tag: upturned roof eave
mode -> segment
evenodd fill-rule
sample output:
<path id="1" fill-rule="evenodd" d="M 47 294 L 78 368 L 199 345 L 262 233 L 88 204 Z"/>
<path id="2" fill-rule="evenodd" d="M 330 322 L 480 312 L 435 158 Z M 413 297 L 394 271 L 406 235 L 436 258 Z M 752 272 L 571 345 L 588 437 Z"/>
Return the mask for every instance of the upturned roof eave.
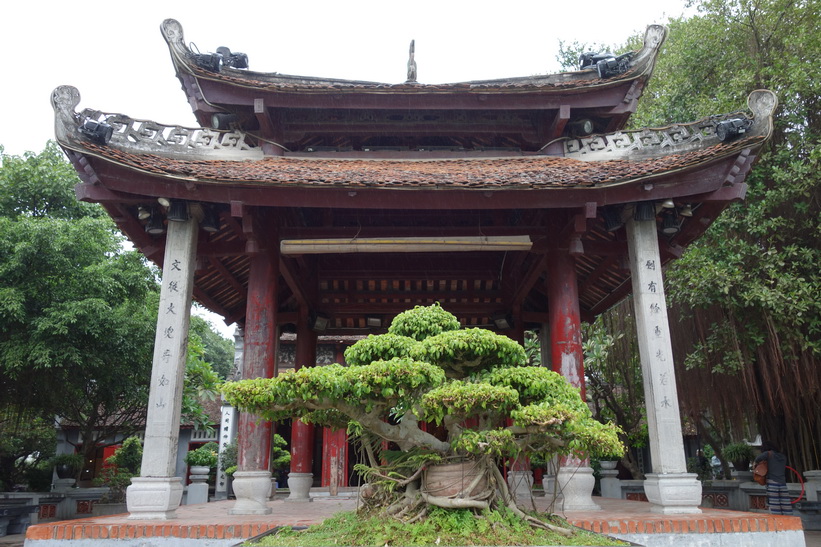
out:
<path id="1" fill-rule="evenodd" d="M 167 126 L 87 109 L 78 114 L 75 110 L 80 98 L 77 89 L 64 86 L 54 91 L 56 140 L 66 149 L 162 179 L 193 184 L 237 187 L 371 191 L 440 191 L 444 190 L 494 192 L 523 190 L 595 192 L 683 174 L 736 155 L 746 148 L 758 148 L 771 134 L 775 96 L 769 91 L 754 92 L 749 99 L 752 124 L 745 138 L 729 143 L 721 143 L 715 133 L 716 117 L 665 128 L 618 132 L 562 141 L 562 153 L 550 156 L 537 154 L 499 158 L 474 158 L 464 154 L 450 158 L 413 158 L 365 159 L 361 158 L 265 156 L 240 132 L 219 133 L 209 129 Z M 83 119 L 109 123 L 116 129 L 108 145 L 95 144 L 79 131 Z"/>
<path id="2" fill-rule="evenodd" d="M 583 92 L 620 85 L 627 81 L 639 79 L 646 80 L 652 73 L 657 55 L 666 37 L 667 29 L 659 24 L 647 27 L 642 48 L 636 52 L 626 73 L 610 78 L 602 79 L 591 69 L 542 75 L 520 76 L 499 79 L 477 80 L 438 84 L 424 84 L 413 82 L 390 83 L 282 74 L 274 72 L 260 72 L 243 69 L 224 68 L 217 72 L 211 72 L 200 67 L 194 62 L 194 54 L 185 43 L 181 23 L 172 19 L 166 19 L 161 26 L 161 31 L 167 43 L 175 69 L 189 100 L 196 99 L 196 90 L 187 85 L 184 76 L 189 75 L 198 80 L 209 80 L 223 82 L 237 87 L 278 92 L 297 92 L 301 94 L 330 93 L 394 94 L 401 95 L 483 93 L 500 94 L 535 93 L 558 93 L 567 94 L 576 91 Z"/>

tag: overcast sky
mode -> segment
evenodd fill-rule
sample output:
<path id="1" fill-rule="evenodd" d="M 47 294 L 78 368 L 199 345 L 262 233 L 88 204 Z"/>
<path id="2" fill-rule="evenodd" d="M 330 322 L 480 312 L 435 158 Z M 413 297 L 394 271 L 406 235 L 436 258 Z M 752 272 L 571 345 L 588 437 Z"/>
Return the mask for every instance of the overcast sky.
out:
<path id="1" fill-rule="evenodd" d="M 248 54 L 251 70 L 397 83 L 405 81 L 409 42 L 415 40 L 419 83 L 437 83 L 557 72 L 556 56 L 560 41 L 616 45 L 650 25 L 683 14 L 685 0 L 560 1 L 491 1 L 417 0 L 413 2 L 316 0 L 300 2 L 157 1 L 79 0 L 72 2 L 17 0 L 5 4 L 0 23 L 0 39 L 6 67 L 0 88 L 0 102 L 7 113 L 0 125 L 0 142 L 9 154 L 21 154 L 27 150 L 40 151 L 53 133 L 53 116 L 49 101 L 52 89 L 65 83 L 77 87 L 82 97 L 79 109 L 88 107 L 169 124 L 194 125 L 194 118 L 174 74 L 168 50 L 158 28 L 165 18 L 175 18 L 182 24 L 186 43 L 193 43 L 202 52 L 215 51 L 220 45 Z"/>
<path id="2" fill-rule="evenodd" d="M 397 83 L 405 81 L 409 43 L 414 40 L 419 83 L 438 83 L 558 72 L 559 42 L 618 45 L 653 23 L 662 23 L 685 12 L 685 0 L 555 1 L 418 0 L 411 2 L 340 0 L 237 2 L 202 0 L 197 2 L 92 0 L 58 1 L 16 0 L 5 3 L 0 21 L 0 39 L 6 67 L 0 86 L 0 101 L 6 112 L 0 125 L 0 142 L 8 155 L 41 150 L 54 134 L 50 94 L 57 86 L 67 84 L 80 89 L 80 110 L 87 107 L 167 124 L 195 125 L 193 115 L 173 71 L 168 50 L 158 28 L 165 18 L 175 18 L 183 25 L 185 41 L 205 53 L 222 46 L 248 54 L 250 68 L 256 71 Z"/>

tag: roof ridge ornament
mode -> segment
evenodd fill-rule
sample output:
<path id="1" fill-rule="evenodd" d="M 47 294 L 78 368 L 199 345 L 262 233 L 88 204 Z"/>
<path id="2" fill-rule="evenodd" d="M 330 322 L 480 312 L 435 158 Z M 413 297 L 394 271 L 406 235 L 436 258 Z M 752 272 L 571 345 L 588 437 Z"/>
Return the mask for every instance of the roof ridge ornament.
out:
<path id="1" fill-rule="evenodd" d="M 411 40 L 409 48 L 409 58 L 407 64 L 407 78 L 406 83 L 417 83 L 417 65 L 414 58 L 415 54 L 415 40 Z"/>

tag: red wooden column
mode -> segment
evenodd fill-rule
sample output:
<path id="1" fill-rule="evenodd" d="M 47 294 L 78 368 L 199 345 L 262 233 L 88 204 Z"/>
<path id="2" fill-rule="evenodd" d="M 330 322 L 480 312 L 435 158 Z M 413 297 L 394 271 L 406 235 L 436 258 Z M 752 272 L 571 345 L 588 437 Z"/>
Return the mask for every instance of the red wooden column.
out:
<path id="1" fill-rule="evenodd" d="M 330 495 L 336 495 L 336 488 L 340 486 L 348 486 L 347 480 L 348 458 L 348 446 L 347 431 L 341 428 L 334 430 L 330 428 L 323 428 L 323 452 L 321 485 L 329 487 Z M 336 348 L 335 362 L 344 365 L 344 345 L 338 344 Z"/>
<path id="2" fill-rule="evenodd" d="M 573 386 L 580 388 L 583 400 L 585 396 L 583 356 L 580 321 L 579 299 L 574 258 L 565 249 L 556 249 L 549 252 L 547 271 L 547 285 L 551 350 L 551 362 L 553 371 L 563 375 Z"/>
<path id="3" fill-rule="evenodd" d="M 278 248 L 263 250 L 251 257 L 248 287 L 243 364 L 242 375 L 244 379 L 273 377 L 275 373 L 277 325 L 276 311 L 277 307 L 275 298 L 279 274 L 279 257 Z M 255 415 L 244 412 L 240 414 L 238 429 L 238 470 L 234 476 L 233 487 L 238 500 L 230 514 L 268 514 L 272 511 L 265 504 L 270 493 L 270 463 L 272 428 L 271 422 L 261 419 Z"/>
<path id="4" fill-rule="evenodd" d="M 582 399 L 585 400 L 584 370 L 578 288 L 575 267 L 575 260 L 568 249 L 553 249 L 548 253 L 547 274 L 548 313 L 550 329 L 551 366 L 553 370 L 563 376 L 575 387 L 580 389 Z M 561 459 L 560 466 L 556 479 L 561 493 L 561 509 L 566 510 L 597 510 L 601 508 L 592 500 L 592 492 L 595 482 L 589 460 L 566 456 Z"/>
<path id="5" fill-rule="evenodd" d="M 309 494 L 313 479 L 312 468 L 313 460 L 314 426 L 295 419 L 292 424 L 291 443 L 291 464 L 288 482 L 290 494 L 286 501 L 311 501 Z M 305 306 L 300 306 L 297 328 L 295 367 L 298 370 L 304 366 L 314 366 L 316 362 L 316 351 L 317 335 L 309 326 L 309 309 Z"/>

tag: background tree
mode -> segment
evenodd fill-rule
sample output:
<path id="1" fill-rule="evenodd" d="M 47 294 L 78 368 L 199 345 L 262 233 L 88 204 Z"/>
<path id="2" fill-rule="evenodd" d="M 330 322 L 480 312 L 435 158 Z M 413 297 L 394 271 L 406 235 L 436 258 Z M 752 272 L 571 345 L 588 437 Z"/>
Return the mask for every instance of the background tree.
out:
<path id="1" fill-rule="evenodd" d="M 722 441 L 737 440 L 756 432 L 781 444 L 797 469 L 817 469 L 821 464 L 821 381 L 821 245 L 821 170 L 821 67 L 809 61 L 821 53 L 821 3 L 788 0 L 701 1 L 697 17 L 670 23 L 670 38 L 634 122 L 638 124 L 696 118 L 711 113 L 732 111 L 755 88 L 769 88 L 779 96 L 780 105 L 775 118 L 775 133 L 750 176 L 747 199 L 726 211 L 668 272 L 670 297 L 680 322 L 674 328 L 674 345 L 683 374 L 682 406 L 704 432 L 717 431 Z M 724 443 L 714 443 L 717 452 Z"/>
<path id="2" fill-rule="evenodd" d="M 587 396 L 594 418 L 604 423 L 615 423 L 619 428 L 620 441 L 628 448 L 621 461 L 636 480 L 645 479 L 636 451 L 647 445 L 649 439 L 646 418 L 646 409 L 634 314 L 631 299 L 626 299 L 601 315 L 591 324 L 583 324 L 582 329 L 586 387 Z"/>
<path id="3" fill-rule="evenodd" d="M 223 337 L 210 323 L 201 317 L 192 314 L 191 319 L 189 337 L 199 337 L 203 351 L 202 360 L 210 364 L 211 367 L 218 375 L 223 380 L 228 379 L 232 371 L 234 363 L 234 351 L 235 353 L 234 341 Z"/>
<path id="4" fill-rule="evenodd" d="M 86 457 L 93 458 L 98 446 L 115 442 L 117 436 L 129 436 L 143 427 L 148 393 L 159 294 L 156 273 L 138 252 L 123 249 L 121 235 L 99 206 L 77 202 L 72 188 L 80 180 L 52 142 L 40 155 L 29 153 L 21 157 L 1 155 L 0 184 L 0 416 L 0 436 L 7 440 L 0 447 L 0 480 L 18 476 L 22 452 L 34 453 L 41 440 L 26 430 L 38 420 L 53 426 L 56 415 L 63 423 L 79 427 Z M 201 396 L 215 396 L 217 377 L 204 360 L 205 348 L 199 334 L 191 337 L 186 390 L 186 414 L 190 422 L 207 427 L 211 422 L 199 403 Z M 225 346 L 214 343 L 215 336 L 206 323 L 199 331 L 217 355 Z"/>

